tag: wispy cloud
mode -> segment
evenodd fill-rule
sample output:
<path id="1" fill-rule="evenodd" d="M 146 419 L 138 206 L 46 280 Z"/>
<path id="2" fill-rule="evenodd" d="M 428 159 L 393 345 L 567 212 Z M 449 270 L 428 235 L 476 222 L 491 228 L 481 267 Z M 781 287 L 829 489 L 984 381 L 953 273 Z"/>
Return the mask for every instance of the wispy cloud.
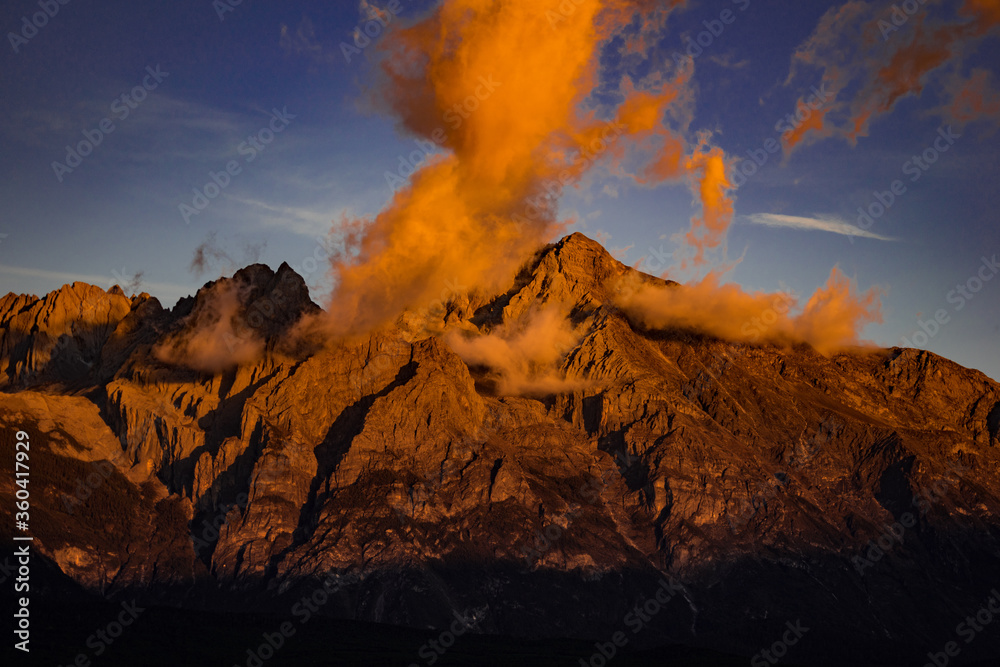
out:
<path id="1" fill-rule="evenodd" d="M 751 223 L 771 227 L 777 227 L 816 231 L 821 231 L 848 236 L 866 238 L 884 241 L 894 241 L 894 238 L 873 233 L 862 229 L 833 216 L 822 216 L 806 217 L 762 213 L 745 216 Z"/>
<path id="2" fill-rule="evenodd" d="M 158 88 L 124 118 L 112 106 L 130 86 L 120 82 L 104 82 L 85 99 L 64 107 L 19 109 L 9 111 L 9 121 L 0 126 L 0 135 L 21 145 L 49 148 L 79 142 L 83 130 L 91 131 L 105 118 L 113 123 L 115 136 L 130 135 L 133 139 L 156 146 L 148 151 L 150 159 L 163 160 L 165 152 L 187 158 L 200 159 L 206 155 L 205 150 L 196 148 L 214 138 L 227 138 L 227 144 L 258 124 L 257 113 L 237 113 L 218 109 L 201 103 L 172 96 L 166 87 L 170 81 L 169 77 L 162 90 Z M 133 155 L 137 151 L 117 141 L 107 141 L 100 151 L 127 150 Z M 187 145 L 178 147 L 178 142 L 185 139 Z M 218 151 L 206 154 L 217 157 Z"/>
<path id="3" fill-rule="evenodd" d="M 0 274 L 5 274 L 38 279 L 45 281 L 50 286 L 46 289 L 54 290 L 65 284 L 76 282 L 86 283 L 107 289 L 114 285 L 123 282 L 110 275 L 105 276 L 90 274 L 64 272 L 0 264 Z M 137 288 L 155 295 L 163 299 L 174 299 L 189 295 L 195 292 L 190 287 L 170 283 L 148 282 L 142 281 Z"/>
<path id="4" fill-rule="evenodd" d="M 301 207 L 276 205 L 252 199 L 232 196 L 232 200 L 241 204 L 259 209 L 260 215 L 260 223 L 264 226 L 284 229 L 293 233 L 309 237 L 324 236 L 330 232 L 335 216 L 329 209 L 312 209 Z"/>

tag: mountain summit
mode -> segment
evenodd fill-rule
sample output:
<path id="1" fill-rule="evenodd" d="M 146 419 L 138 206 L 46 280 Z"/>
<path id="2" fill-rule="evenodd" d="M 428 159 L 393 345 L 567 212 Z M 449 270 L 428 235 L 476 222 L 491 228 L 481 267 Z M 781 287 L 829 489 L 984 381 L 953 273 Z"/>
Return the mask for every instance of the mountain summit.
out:
<path id="1" fill-rule="evenodd" d="M 806 344 L 737 344 L 683 327 L 657 327 L 630 319 L 620 303 L 623 289 L 686 289 L 624 266 L 593 241 L 576 233 L 539 251 L 502 294 L 484 295 L 443 285 L 441 302 L 403 313 L 396 325 L 358 341 L 314 342 L 322 314 L 293 270 L 255 265 L 206 286 L 168 312 L 154 298 L 75 283 L 41 298 L 9 295 L 0 300 L 0 417 L 6 434 L 25 429 L 33 441 L 33 528 L 37 553 L 92 594 L 190 609 L 279 610 L 333 576 L 340 584 L 323 615 L 419 628 L 448 626 L 456 611 L 476 614 L 476 633 L 603 641 L 624 630 L 635 649 L 681 644 L 752 656 L 797 624 L 809 629 L 787 659 L 808 664 L 907 664 L 954 640 L 955 625 L 977 612 L 1000 581 L 1000 385 L 981 374 L 924 351 L 859 349 L 824 356 Z M 997 633 L 984 633 L 962 656 L 981 659 L 1000 652 Z M 638 622 L 633 612 L 665 586 L 674 593 L 658 613 Z"/>

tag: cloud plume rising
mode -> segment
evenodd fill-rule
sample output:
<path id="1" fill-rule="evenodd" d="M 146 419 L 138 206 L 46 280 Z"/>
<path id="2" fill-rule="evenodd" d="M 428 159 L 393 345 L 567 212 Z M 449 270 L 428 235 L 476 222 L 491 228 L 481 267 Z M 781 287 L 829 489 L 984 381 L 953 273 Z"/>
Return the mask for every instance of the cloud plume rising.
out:
<path id="1" fill-rule="evenodd" d="M 377 107 L 396 117 L 399 130 L 432 149 L 380 213 L 369 219 L 346 219 L 335 229 L 349 248 L 331 262 L 335 286 L 325 327 L 336 336 L 362 334 L 392 322 L 405 308 L 419 308 L 453 280 L 488 293 L 508 283 L 526 258 L 561 228 L 556 204 L 563 189 L 577 184 L 585 173 L 603 159 L 616 164 L 639 143 L 653 146 L 652 154 L 638 169 L 636 179 L 651 184 L 689 179 L 701 211 L 686 239 L 696 248 L 696 261 L 703 261 L 705 251 L 719 246 L 732 217 L 732 205 L 725 193 L 725 156 L 704 137 L 693 148 L 665 117 L 671 109 L 688 103 L 689 68 L 636 83 L 623 76 L 617 86 L 621 101 L 604 117 L 585 103 L 601 82 L 601 51 L 609 38 L 639 23 L 641 35 L 665 25 L 667 15 L 684 1 L 612 0 L 566 3 L 567 11 L 529 0 L 445 0 L 418 21 L 391 29 L 380 43 L 379 80 L 371 96 Z M 645 37 L 628 41 L 628 49 L 643 49 L 654 41 Z"/>
<path id="2" fill-rule="evenodd" d="M 160 361 L 173 365 L 182 366 L 206 373 L 217 373 L 241 364 L 253 363 L 263 356 L 265 341 L 246 328 L 238 326 L 242 297 L 249 289 L 233 280 L 222 280 L 202 290 L 199 303 L 187 318 L 182 328 L 169 335 L 153 349 L 154 356 Z"/>

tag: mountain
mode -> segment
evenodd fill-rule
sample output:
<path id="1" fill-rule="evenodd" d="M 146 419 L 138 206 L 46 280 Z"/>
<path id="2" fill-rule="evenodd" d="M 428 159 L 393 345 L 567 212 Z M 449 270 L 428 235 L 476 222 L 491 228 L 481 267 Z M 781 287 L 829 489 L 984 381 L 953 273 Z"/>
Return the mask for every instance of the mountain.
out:
<path id="1" fill-rule="evenodd" d="M 614 306 L 623 280 L 685 289 L 621 265 L 594 241 L 576 233 L 540 250 L 499 296 L 452 289 L 438 306 L 403 314 L 395 327 L 357 340 L 318 344 L 309 334 L 323 315 L 291 268 L 254 265 L 210 284 L 168 311 L 154 298 L 75 283 L 43 297 L 7 294 L 0 302 L 0 420 L 5 444 L 21 429 L 31 435 L 32 546 L 53 573 L 53 593 L 71 584 L 106 601 L 137 600 L 164 610 L 287 615 L 297 601 L 326 585 L 321 617 L 423 629 L 444 629 L 460 614 L 477 633 L 537 641 L 581 640 L 586 652 L 552 664 L 573 664 L 609 650 L 670 658 L 685 646 L 769 662 L 760 652 L 798 664 L 914 664 L 958 641 L 961 662 L 1000 656 L 1000 635 L 984 631 L 967 644 L 957 627 L 984 607 L 1000 582 L 1000 384 L 929 352 L 910 349 L 861 350 L 825 357 L 806 345 L 738 345 L 687 330 L 653 330 L 634 323 Z M 13 514 L 13 462 L 4 457 L 0 505 Z M 534 324 L 555 308 L 566 317 L 568 331 Z M 519 361 L 512 341 L 543 348 Z M 545 357 L 551 340 L 561 343 L 555 359 Z M 415 647 L 409 663 L 431 660 Z"/>

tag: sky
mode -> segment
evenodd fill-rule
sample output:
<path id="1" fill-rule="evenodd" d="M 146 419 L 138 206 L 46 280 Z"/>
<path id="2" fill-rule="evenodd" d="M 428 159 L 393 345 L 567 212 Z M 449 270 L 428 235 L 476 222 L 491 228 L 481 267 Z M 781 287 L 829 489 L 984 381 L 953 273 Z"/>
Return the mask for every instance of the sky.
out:
<path id="1" fill-rule="evenodd" d="M 712 271 L 748 291 L 788 291 L 808 299 L 837 267 L 863 290 L 880 289 L 883 321 L 866 326 L 861 337 L 880 345 L 925 348 L 1000 379 L 1000 242 L 1000 156 L 999 6 L 991 0 L 952 0 L 900 3 L 865 1 L 791 3 L 774 0 L 670 1 L 654 26 L 626 22 L 601 45 L 598 80 L 579 108 L 609 122 L 632 88 L 672 92 L 652 159 L 668 153 L 670 137 L 680 138 L 686 155 L 706 159 L 653 179 L 630 156 L 596 156 L 595 165 L 559 192 L 558 226 L 545 226 L 546 241 L 577 230 L 599 240 L 621 260 L 648 272 L 693 282 Z M 167 308 L 206 282 L 254 261 L 289 264 L 304 276 L 319 301 L 335 291 L 327 258 L 331 230 L 387 211 L 414 171 L 404 163 L 415 155 L 420 169 L 441 159 L 401 103 L 421 107 L 405 71 L 387 88 L 383 63 L 397 32 L 426 20 L 441 4 L 428 0 L 335 3 L 186 0 L 164 3 L 11 0 L 0 11 L 3 30 L 0 147 L 0 292 L 44 294 L 76 279 L 106 287 L 116 282 L 158 296 Z M 535 39 L 526 35 L 508 75 L 537 71 L 554 32 L 572 23 L 599 0 L 533 3 L 548 15 Z M 710 149 L 724 156 L 732 211 L 717 238 L 711 236 L 705 189 L 689 180 L 710 170 Z M 524 98 L 523 118 L 546 115 L 543 99 L 555 82 L 538 80 L 539 98 Z M 699 244 L 684 241 L 699 215 L 704 222 Z M 482 114 L 488 113 L 490 72 L 483 71 L 483 87 Z M 479 124 L 450 117 L 471 135 Z M 370 275 L 340 273 L 345 284 Z M 421 276 L 395 265 L 410 283 Z M 802 122 L 786 120 L 799 109 Z M 709 252 L 694 258 L 693 245 Z"/>

